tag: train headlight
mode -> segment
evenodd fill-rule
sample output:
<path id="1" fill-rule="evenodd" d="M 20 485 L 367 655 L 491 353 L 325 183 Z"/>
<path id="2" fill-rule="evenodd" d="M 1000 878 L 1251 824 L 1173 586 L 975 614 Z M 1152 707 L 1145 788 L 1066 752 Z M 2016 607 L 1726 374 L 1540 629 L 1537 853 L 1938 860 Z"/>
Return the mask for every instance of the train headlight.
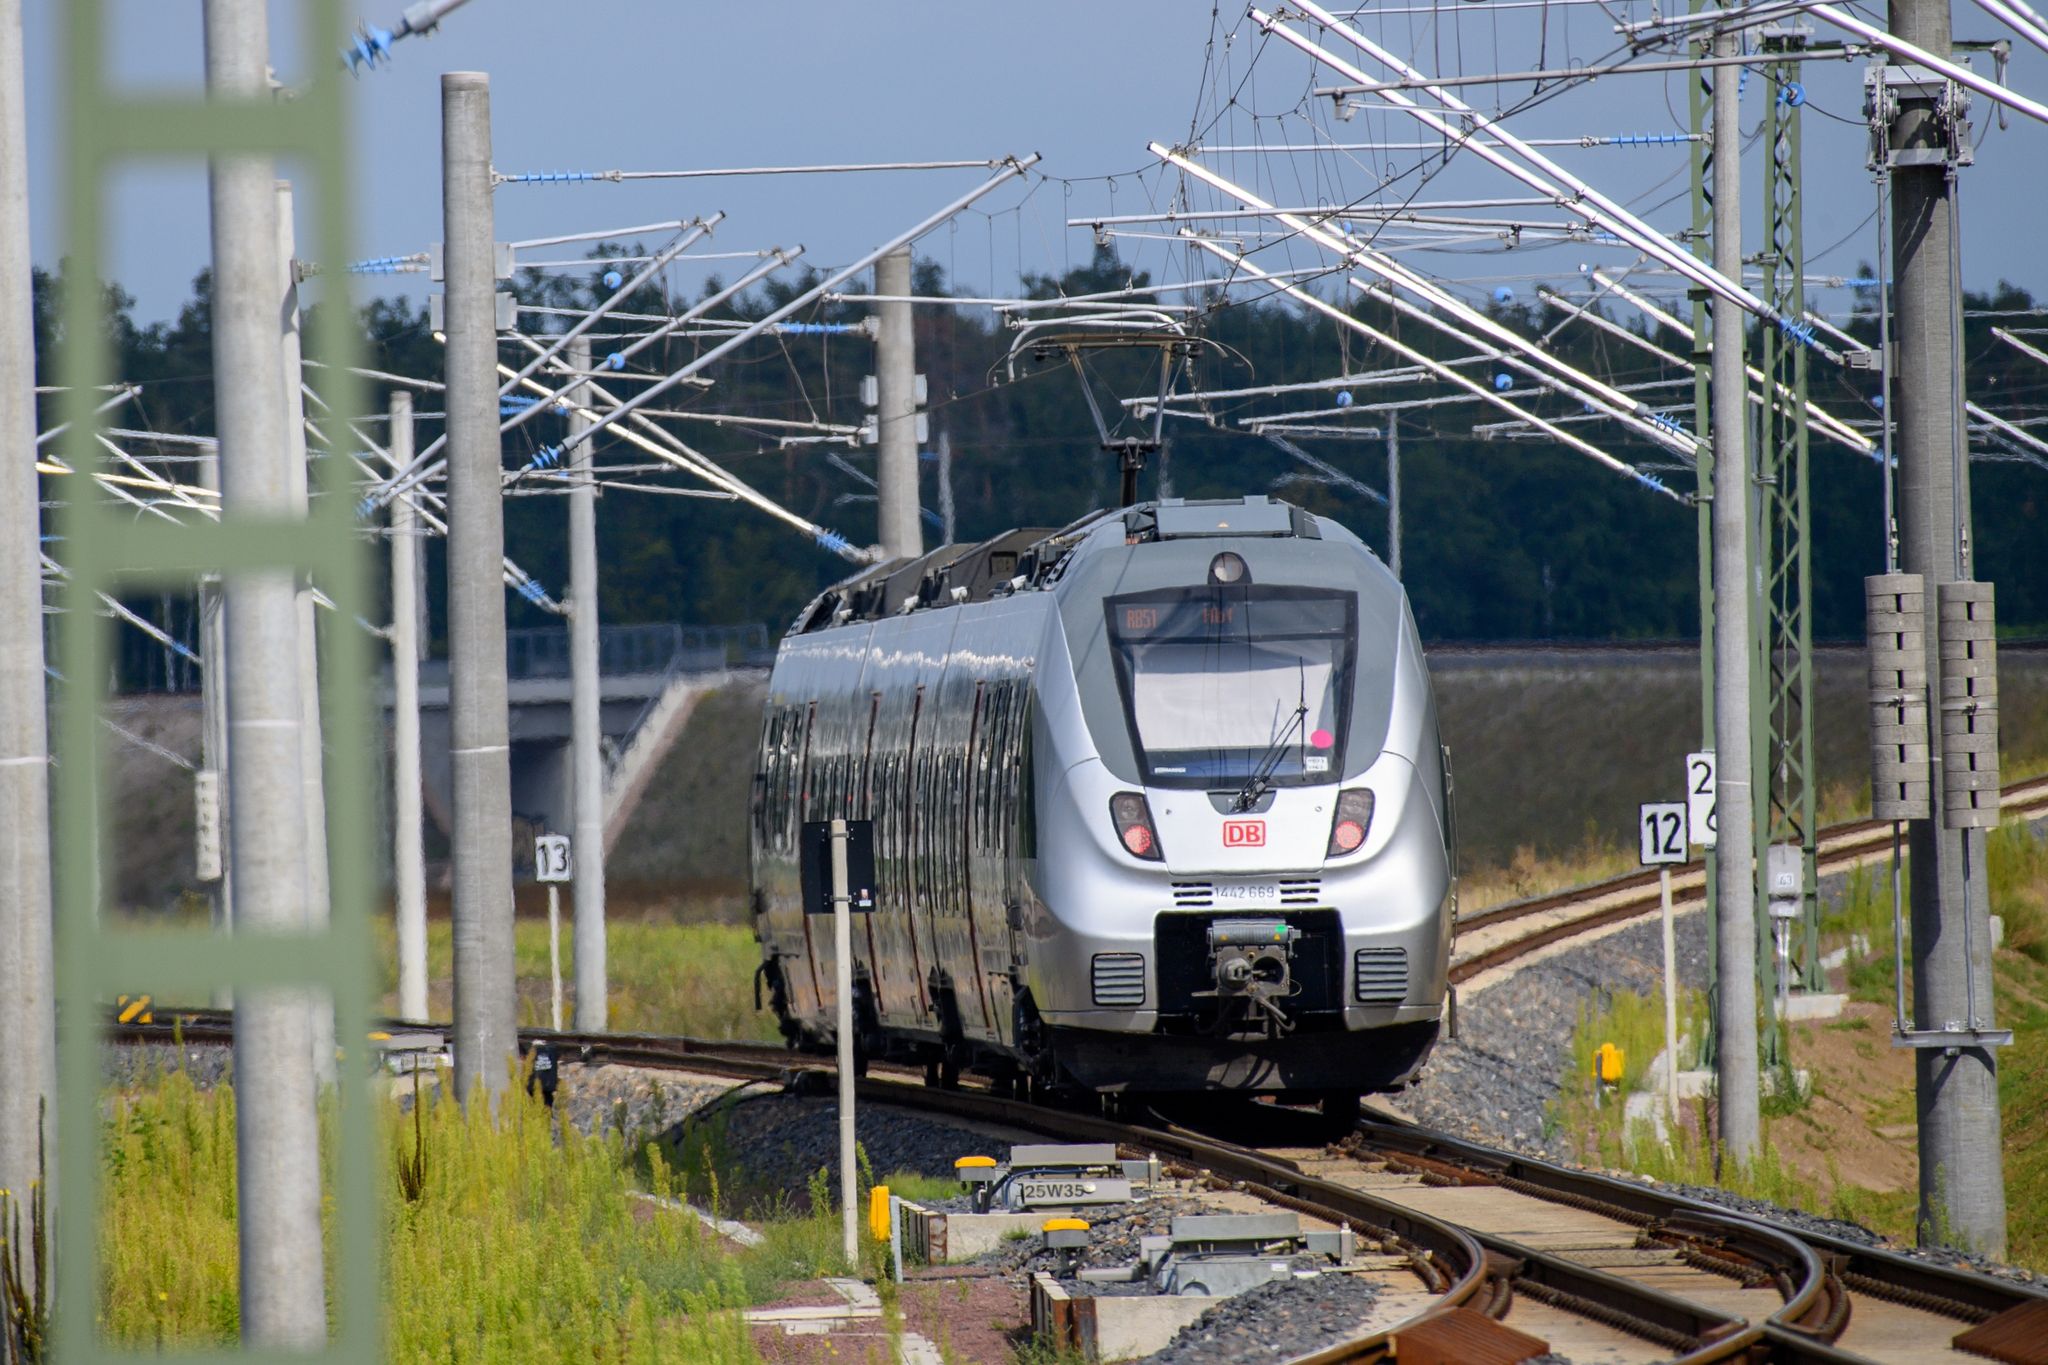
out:
<path id="1" fill-rule="evenodd" d="M 1111 797 L 1110 810 L 1120 843 L 1133 856 L 1150 861 L 1161 861 L 1162 857 L 1146 798 L 1139 792 L 1123 792 Z"/>
<path id="2" fill-rule="evenodd" d="M 1326 857 L 1337 857 L 1353 853 L 1363 846 L 1369 830 L 1374 808 L 1374 793 L 1367 788 L 1341 791 L 1338 797 Z"/>
<path id="3" fill-rule="evenodd" d="M 1226 551 L 1216 555 L 1212 560 L 1208 572 L 1209 582 L 1219 585 L 1231 585 L 1248 581 L 1248 566 L 1241 556 L 1234 552 Z"/>

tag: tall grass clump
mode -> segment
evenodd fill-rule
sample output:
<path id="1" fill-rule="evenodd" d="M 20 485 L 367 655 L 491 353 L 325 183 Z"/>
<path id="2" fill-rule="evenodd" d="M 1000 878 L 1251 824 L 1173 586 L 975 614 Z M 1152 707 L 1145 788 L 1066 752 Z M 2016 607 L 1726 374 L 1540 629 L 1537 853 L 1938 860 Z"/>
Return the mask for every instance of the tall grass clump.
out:
<path id="1" fill-rule="evenodd" d="M 111 1094 L 103 1110 L 100 1135 L 101 1176 L 99 1326 L 105 1338 L 131 1348 L 186 1349 L 231 1344 L 239 1335 L 239 1302 L 234 1092 L 226 1086 L 201 1091 L 182 1070 L 167 1070 L 147 1090 Z"/>
<path id="2" fill-rule="evenodd" d="M 425 1103 L 419 1127 L 428 1155 L 420 1198 L 389 1203 L 391 1355 L 406 1361 L 751 1361 L 753 1348 L 735 1309 L 747 1302 L 746 1278 L 713 1234 L 691 1216 L 661 1215 L 636 1205 L 622 1138 L 588 1138 L 552 1121 L 555 1112 L 508 1094 L 495 1118 L 486 1104 Z M 387 1142 L 403 1157 L 412 1139 L 412 1120 L 386 1113 Z M 655 1198 L 670 1194 L 667 1170 L 657 1159 L 652 1167 Z"/>
<path id="3" fill-rule="evenodd" d="M 810 1214 L 765 1222 L 763 1245 L 744 1249 L 726 1242 L 676 1203 L 680 1184 L 658 1152 L 633 1153 L 622 1136 L 585 1137 L 557 1121 L 555 1113 L 514 1091 L 501 1098 L 496 1116 L 480 1101 L 465 1109 L 427 1093 L 409 1108 L 380 1101 L 379 1123 L 392 1179 L 382 1208 L 390 1357 L 409 1362 L 703 1362 L 707 1365 L 751 1365 L 757 1358 L 739 1308 L 775 1296 L 789 1282 L 840 1270 L 837 1219 L 828 1200 Z M 174 1070 L 144 1089 L 108 1095 L 101 1135 L 103 1193 L 98 1321 L 104 1338 L 126 1349 L 169 1350 L 231 1345 L 239 1333 L 233 1092 L 227 1085 L 202 1090 Z M 323 1113 L 324 1146 L 332 1150 L 332 1115 Z"/>
<path id="4" fill-rule="evenodd" d="M 1985 837 L 1986 872 L 1992 913 L 2002 916 L 2006 946 L 2042 965 L 2048 965 L 2048 840 L 2036 834 L 2026 822 L 2008 821 Z"/>
<path id="5" fill-rule="evenodd" d="M 37 1175 L 33 1187 L 21 1192 L 0 1188 L 0 1365 L 41 1365 L 48 1342 L 50 1245 L 47 1197 L 47 1146 L 42 1132 L 47 1119 L 47 1103 L 38 1101 Z"/>

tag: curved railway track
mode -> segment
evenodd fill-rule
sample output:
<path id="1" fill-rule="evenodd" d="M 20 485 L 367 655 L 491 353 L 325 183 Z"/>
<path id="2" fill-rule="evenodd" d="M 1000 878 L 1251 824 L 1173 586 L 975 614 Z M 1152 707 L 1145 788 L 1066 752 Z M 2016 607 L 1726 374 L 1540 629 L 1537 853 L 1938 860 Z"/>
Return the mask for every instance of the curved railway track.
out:
<path id="1" fill-rule="evenodd" d="M 2013 1365 L 2048 1365 L 2048 1295 L 2024 1285 L 1730 1212 L 1654 1187 L 1486 1147 L 1400 1121 L 1369 1117 L 1334 1147 L 1321 1142 L 1311 1117 L 1264 1104 L 1206 1118 L 1202 1133 L 1149 1113 L 1139 1122 L 1047 1109 L 968 1088 L 932 1088 L 910 1070 L 879 1066 L 859 1084 L 861 1099 L 1075 1139 L 1115 1142 L 1133 1154 L 1157 1155 L 1171 1171 L 1355 1229 L 1384 1248 L 1415 1282 L 1399 1321 L 1292 1362 L 1299 1365 L 1416 1360 L 1507 1362 L 1526 1358 L 1534 1341 L 1580 1362 L 1657 1360 L 1822 1363 L 1993 1359 Z M 1552 945 L 1657 912 L 1657 877 L 1642 872 L 1464 917 L 1452 983 L 1481 982 Z M 775 1046 L 643 1035 L 524 1032 L 523 1046 L 545 1040 L 583 1061 L 805 1084 L 802 1073 L 830 1074 L 830 1062 Z M 1823 876 L 1890 856 L 1890 824 L 1866 820 L 1823 831 L 1818 855 Z M 156 1024 L 111 1024 L 111 1038 L 232 1042 L 232 1017 L 219 1010 L 160 1012 Z M 2030 818 L 2048 815 L 2048 778 L 2006 787 L 2005 809 Z M 1697 860 L 1673 871 L 1678 904 L 1696 903 L 1705 875 Z M 445 1039 L 445 1028 L 393 1027 Z M 1244 1140 L 1215 1135 L 1218 1123 Z"/>
<path id="2" fill-rule="evenodd" d="M 1170 1172 L 1354 1229 L 1377 1244 L 1413 1283 L 1394 1297 L 1400 1320 L 1291 1362 L 1296 1365 L 1413 1360 L 1511 1362 L 1546 1347 L 1579 1361 L 1722 1361 L 1820 1363 L 1981 1359 L 2048 1365 L 2048 1296 L 2023 1285 L 1753 1219 L 1652 1187 L 1500 1151 L 1407 1124 L 1373 1118 L 1332 1147 L 1319 1143 L 1317 1117 L 1268 1105 L 1243 1104 L 1208 1125 L 1254 1131 L 1248 1142 L 1192 1130 L 1152 1113 L 1135 1122 L 1049 1109 L 966 1088 L 933 1088 L 908 1069 L 880 1068 L 859 1083 L 861 1100 L 1080 1140 L 1115 1142 L 1131 1155 L 1156 1155 Z M 550 1042 L 568 1059 L 798 1084 L 830 1076 L 830 1062 L 779 1047 L 656 1036 L 526 1031 L 523 1043 Z M 231 1042 L 233 1021 L 221 1011 L 202 1010 L 111 1028 L 111 1037 L 129 1041 Z M 1987 1350 L 1963 1355 L 1951 1343 L 1973 1330 Z M 410 1030 L 439 1039 L 445 1029 Z"/>

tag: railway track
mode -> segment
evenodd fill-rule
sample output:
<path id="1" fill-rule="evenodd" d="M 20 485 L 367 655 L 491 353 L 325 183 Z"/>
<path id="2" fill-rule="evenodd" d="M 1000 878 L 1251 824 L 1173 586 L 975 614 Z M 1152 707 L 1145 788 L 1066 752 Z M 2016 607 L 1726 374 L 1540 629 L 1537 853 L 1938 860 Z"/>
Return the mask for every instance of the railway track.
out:
<path id="1" fill-rule="evenodd" d="M 1415 1360 L 1510 1363 L 1547 1348 L 1579 1362 L 1720 1361 L 1819 1363 L 1969 1359 L 2048 1365 L 2048 1295 L 2011 1282 L 1748 1218 L 1656 1188 L 1500 1151 L 1403 1123 L 1370 1118 L 1335 1146 L 1320 1143 L 1315 1115 L 1245 1103 L 1198 1132 L 1153 1113 L 1135 1122 L 1043 1108 L 969 1088 L 933 1088 L 908 1069 L 878 1068 L 858 1085 L 862 1101 L 1082 1140 L 1116 1143 L 1131 1155 L 1157 1155 L 1171 1173 L 1354 1229 L 1386 1252 L 1381 1280 L 1392 1321 L 1292 1365 Z M 773 1046 L 654 1036 L 527 1031 L 523 1043 L 549 1042 L 566 1058 L 800 1085 L 822 1083 L 831 1063 Z M 206 1009 L 112 1028 L 112 1037 L 132 1041 L 231 1041 L 232 1020 Z M 1967 1333 L 1980 1351 L 1969 1355 L 1954 1343 Z M 438 1041 L 444 1029 L 411 1030 Z"/>
<path id="2" fill-rule="evenodd" d="M 1154 1114 L 1135 1122 L 1047 1109 L 968 1088 L 934 1088 L 909 1069 L 876 1065 L 858 1088 L 862 1100 L 1076 1139 L 1115 1142 L 1132 1154 L 1157 1155 L 1171 1171 L 1353 1229 L 1383 1247 L 1398 1267 L 1389 1298 L 1398 1319 L 1292 1363 L 1310 1365 L 1425 1359 L 1479 1364 L 1524 1360 L 1535 1343 L 1578 1361 L 1819 1362 L 1998 1360 L 2013 1365 L 2048 1365 L 2048 1295 L 2019 1284 L 1792 1227 L 1748 1219 L 1665 1190 L 1483 1146 L 1403 1122 L 1370 1117 L 1336 1145 L 1325 1145 L 1310 1116 L 1262 1104 L 1207 1119 L 1201 1133 Z M 1545 948 L 1658 911 L 1655 874 L 1635 874 L 1465 917 L 1451 981 L 1483 984 Z M 830 1074 L 830 1062 L 773 1046 L 657 1036 L 524 1031 L 522 1045 L 545 1041 L 578 1060 L 798 1084 Z M 1890 856 L 1890 825 L 1866 820 L 1825 830 L 1818 850 L 1822 874 L 1833 874 Z M 224 1011 L 191 1009 L 147 1025 L 113 1023 L 111 1037 L 136 1041 L 232 1042 L 232 1017 Z M 2048 778 L 2006 787 L 2005 809 L 2029 817 L 2048 815 Z M 1697 861 L 1674 871 L 1678 903 L 1697 902 L 1705 874 Z M 391 1026 L 440 1040 L 446 1029 Z"/>
<path id="3" fill-rule="evenodd" d="M 1556 944 L 1657 913 L 1660 909 L 1659 874 L 1649 869 L 1553 894 L 1515 902 L 1460 917 L 1449 979 L 1455 988 L 1483 989 L 1509 967 Z M 1822 830 L 1817 850 L 1818 872 L 1823 876 L 1841 873 L 1890 857 L 1892 825 L 1867 819 Z M 2030 818 L 2048 817 L 2048 778 L 2038 778 L 2005 786 L 2001 799 L 2004 813 Z M 1683 910 L 1700 904 L 1705 880 L 1704 862 L 1696 859 L 1671 868 L 1674 908 Z"/>

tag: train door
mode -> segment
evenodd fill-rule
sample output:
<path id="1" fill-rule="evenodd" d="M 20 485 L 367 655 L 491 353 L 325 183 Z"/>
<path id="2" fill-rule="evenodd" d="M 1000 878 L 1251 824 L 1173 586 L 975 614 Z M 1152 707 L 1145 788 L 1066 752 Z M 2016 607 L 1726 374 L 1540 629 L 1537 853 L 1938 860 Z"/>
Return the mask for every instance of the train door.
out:
<path id="1" fill-rule="evenodd" d="M 821 1018 L 836 1005 L 836 994 L 825 984 L 835 981 L 833 964 L 827 959 L 830 931 L 818 932 L 812 923 L 816 919 L 801 902 L 801 827 L 810 803 L 809 783 L 812 735 L 817 710 L 815 701 L 790 709 L 792 759 L 784 802 L 785 813 L 783 822 L 787 864 L 795 880 L 793 889 L 806 946 L 805 957 L 810 966 L 812 998 L 816 1001 L 816 1012 Z"/>
<path id="2" fill-rule="evenodd" d="M 820 1018 L 821 1006 L 808 923 L 801 904 L 796 863 L 794 792 L 798 748 L 798 709 L 786 705 L 771 708 L 764 720 L 760 753 L 757 761 L 753 840 L 755 890 L 759 932 L 767 952 L 777 957 L 792 1011 L 801 1018 Z"/>
<path id="3" fill-rule="evenodd" d="M 887 983 L 884 1021 L 900 1027 L 921 1028 L 927 1024 L 923 966 L 912 926 L 914 882 L 911 836 L 911 762 L 922 701 L 921 692 L 908 677 L 880 677 L 881 686 L 874 741 L 872 805 L 877 863 L 878 903 L 872 925 L 875 950 Z"/>
<path id="4" fill-rule="evenodd" d="M 889 956 L 882 950 L 886 938 L 878 929 L 879 914 L 861 915 L 856 937 L 857 960 L 866 964 L 878 1018 L 888 1018 L 895 1009 L 894 1001 L 907 989 L 899 969 L 892 974 Z M 858 763 L 851 786 L 850 810 L 854 818 L 876 820 L 876 753 L 877 729 L 882 707 L 882 693 L 869 692 L 864 719 L 860 724 Z"/>
<path id="5" fill-rule="evenodd" d="M 971 911 L 972 879 L 968 857 L 969 787 L 984 687 L 965 667 L 950 668 L 939 692 L 943 728 L 932 747 L 932 787 L 924 807 L 932 821 L 927 842 L 939 892 L 933 902 L 935 937 L 961 1031 L 968 1036 L 987 1036 L 987 1003 L 976 953 L 976 934 Z M 970 657 L 956 652 L 955 660 Z"/>

